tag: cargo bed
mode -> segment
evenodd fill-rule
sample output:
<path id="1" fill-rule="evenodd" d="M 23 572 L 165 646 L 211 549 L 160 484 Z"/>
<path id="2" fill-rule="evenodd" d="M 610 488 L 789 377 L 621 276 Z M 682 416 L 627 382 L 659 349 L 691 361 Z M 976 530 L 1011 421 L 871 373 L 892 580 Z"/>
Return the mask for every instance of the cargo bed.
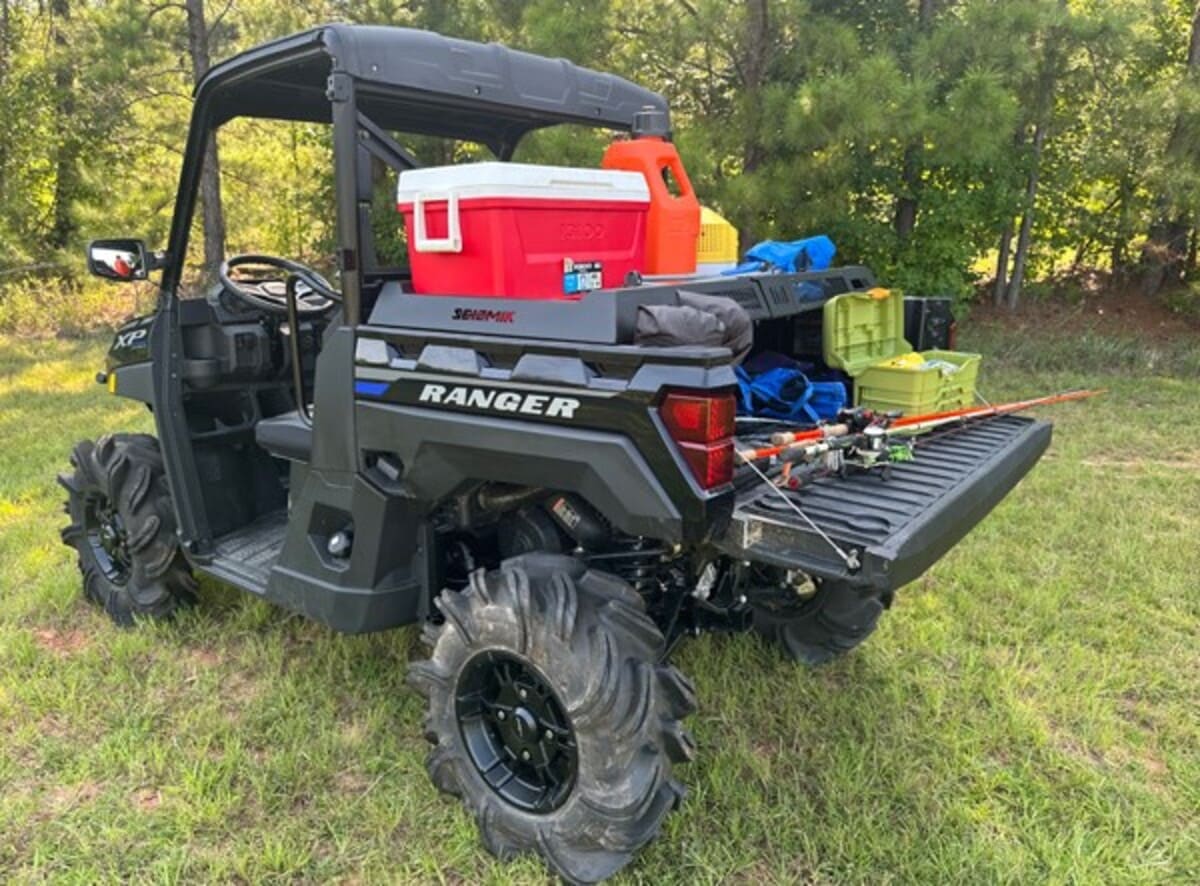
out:
<path id="1" fill-rule="evenodd" d="M 787 495 L 821 530 L 861 563 L 852 570 L 822 537 L 775 492 L 756 481 L 739 494 L 736 509 L 722 546 L 733 556 L 794 569 L 819 577 L 843 579 L 865 588 L 891 591 L 917 578 L 994 508 L 1039 459 L 1051 440 L 1051 424 L 1015 416 L 1006 416 L 919 442 L 913 462 L 894 464 L 887 480 L 877 473 L 821 478 Z"/>

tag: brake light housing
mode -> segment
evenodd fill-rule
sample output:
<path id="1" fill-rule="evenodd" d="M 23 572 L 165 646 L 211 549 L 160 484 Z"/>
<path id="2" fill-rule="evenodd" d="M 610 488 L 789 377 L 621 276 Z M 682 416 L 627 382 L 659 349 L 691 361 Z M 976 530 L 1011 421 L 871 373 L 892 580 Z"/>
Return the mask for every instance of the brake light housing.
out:
<path id="1" fill-rule="evenodd" d="M 688 391 L 676 390 L 666 394 L 659 407 L 659 415 L 669 435 L 700 486 L 707 492 L 732 482 L 734 473 L 734 441 L 736 410 L 736 399 L 732 392 Z"/>

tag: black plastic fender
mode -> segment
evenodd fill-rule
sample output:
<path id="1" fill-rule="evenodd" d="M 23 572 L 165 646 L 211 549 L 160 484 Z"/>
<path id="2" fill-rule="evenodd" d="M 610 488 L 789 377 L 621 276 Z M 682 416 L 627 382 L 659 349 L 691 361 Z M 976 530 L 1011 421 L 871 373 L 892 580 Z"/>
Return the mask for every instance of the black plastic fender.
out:
<path id="1" fill-rule="evenodd" d="M 132 319 L 117 329 L 106 357 L 106 372 L 101 376 L 111 394 L 154 405 L 153 372 L 151 357 L 151 333 L 157 314 L 150 314 Z"/>
<path id="2" fill-rule="evenodd" d="M 421 500 L 433 502 L 445 498 L 467 481 L 498 481 L 579 493 L 622 532 L 679 542 L 685 539 L 684 517 L 629 438 L 620 434 L 379 403 L 359 403 L 357 418 L 359 444 L 363 449 L 396 453 L 403 463 L 406 492 Z"/>

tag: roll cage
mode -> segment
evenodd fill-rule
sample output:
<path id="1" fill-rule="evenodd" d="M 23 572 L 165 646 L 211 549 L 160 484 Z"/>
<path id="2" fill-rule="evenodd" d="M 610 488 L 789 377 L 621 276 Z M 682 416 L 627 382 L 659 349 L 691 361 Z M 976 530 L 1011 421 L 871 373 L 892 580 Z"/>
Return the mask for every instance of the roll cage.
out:
<path id="1" fill-rule="evenodd" d="M 353 377 L 354 331 L 364 317 L 364 279 L 381 284 L 386 272 L 377 267 L 369 218 L 372 196 L 370 158 L 374 156 L 401 170 L 416 163 L 387 133 L 391 132 L 461 139 L 485 145 L 500 159 L 509 160 L 523 135 L 556 124 L 578 124 L 621 131 L 631 130 L 640 111 L 650 108 L 664 135 L 669 131 L 667 105 L 663 97 L 618 77 L 492 44 L 481 44 L 410 29 L 330 24 L 260 45 L 213 67 L 197 86 L 160 287 L 157 317 L 150 334 L 155 418 L 163 449 L 173 454 L 166 466 L 184 547 L 195 561 L 211 557 L 213 536 L 204 509 L 196 462 L 186 424 L 186 396 L 178 369 L 185 355 L 180 328 L 179 294 L 206 146 L 217 128 L 238 116 L 333 125 L 334 188 L 342 307 L 326 337 L 319 374 L 348 387 Z M 325 470 L 351 474 L 357 469 L 354 423 L 347 417 L 340 434 L 332 435 L 313 457 Z M 345 398 L 339 389 L 326 413 L 335 414 Z"/>
<path id="2" fill-rule="evenodd" d="M 369 159 L 372 155 L 401 170 L 417 162 L 388 135 L 389 131 L 460 139 L 485 145 L 500 159 L 509 160 L 523 136 L 534 130 L 563 123 L 629 131 L 639 111 L 652 107 L 668 120 L 664 97 L 616 76 L 491 44 L 482 44 L 404 28 L 330 24 L 261 45 L 214 66 L 197 86 L 170 236 L 162 288 L 164 299 L 174 299 L 181 280 L 205 148 L 215 129 L 236 116 L 332 124 L 340 271 L 345 302 L 344 323 L 353 326 L 361 320 L 362 275 L 374 269 L 375 260 L 367 214 L 371 199 Z"/>

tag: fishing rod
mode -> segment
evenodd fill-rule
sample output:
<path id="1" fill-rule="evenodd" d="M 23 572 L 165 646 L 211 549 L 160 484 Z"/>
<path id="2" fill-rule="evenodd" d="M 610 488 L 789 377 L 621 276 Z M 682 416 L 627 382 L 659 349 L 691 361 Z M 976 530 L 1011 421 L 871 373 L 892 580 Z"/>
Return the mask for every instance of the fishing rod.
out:
<path id="1" fill-rule="evenodd" d="M 964 408 L 903 418 L 899 413 L 884 413 L 861 409 L 845 412 L 833 423 L 808 430 L 782 432 L 771 435 L 771 445 L 737 452 L 743 463 L 782 456 L 789 461 L 804 460 L 834 449 L 852 448 L 865 436 L 872 438 L 891 433 L 915 434 L 955 423 L 961 424 L 1021 412 L 1034 407 L 1081 400 L 1102 394 L 1105 390 L 1077 390 L 996 405 Z M 873 446 L 879 445 L 873 438 Z"/>
<path id="2" fill-rule="evenodd" d="M 882 413 L 862 408 L 842 411 L 833 423 L 809 430 L 780 432 L 771 436 L 772 445 L 755 449 L 739 449 L 735 452 L 747 469 L 830 546 L 852 572 L 859 568 L 858 551 L 844 549 L 807 514 L 788 490 L 795 491 L 816 478 L 832 474 L 846 476 L 851 470 L 865 473 L 877 471 L 887 480 L 893 463 L 912 460 L 917 435 L 940 428 L 946 428 L 945 433 L 993 418 L 1023 411 L 1038 406 L 1080 400 L 1101 394 L 1104 390 L 1078 390 L 996 405 L 963 408 L 908 417 L 895 412 Z M 777 467 L 760 468 L 755 462 L 771 458 Z M 898 440 L 891 437 L 894 431 L 905 435 Z"/>

